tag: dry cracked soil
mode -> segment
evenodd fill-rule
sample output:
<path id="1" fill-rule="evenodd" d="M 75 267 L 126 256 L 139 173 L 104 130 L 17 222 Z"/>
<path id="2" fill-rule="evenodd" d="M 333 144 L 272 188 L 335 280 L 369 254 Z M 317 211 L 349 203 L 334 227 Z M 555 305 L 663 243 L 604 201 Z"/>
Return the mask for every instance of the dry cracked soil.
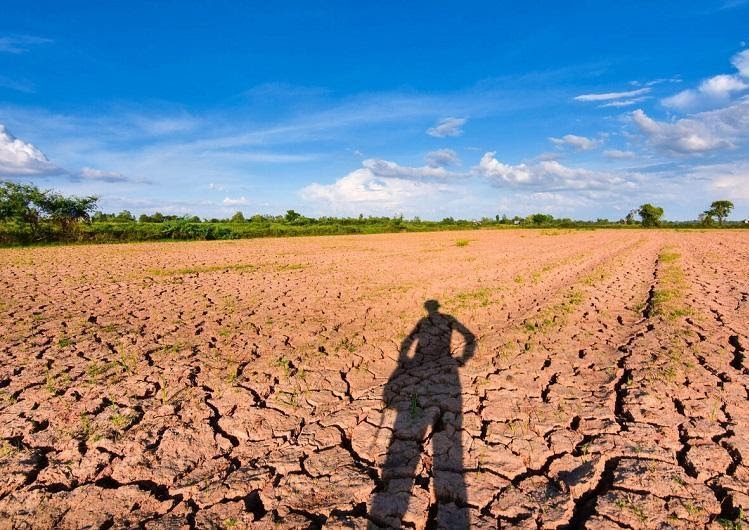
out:
<path id="1" fill-rule="evenodd" d="M 510 230 L 236 241 L 0 249 L 0 528 L 678 528 L 740 528 L 749 513 L 749 361 L 749 231 L 532 231 Z"/>

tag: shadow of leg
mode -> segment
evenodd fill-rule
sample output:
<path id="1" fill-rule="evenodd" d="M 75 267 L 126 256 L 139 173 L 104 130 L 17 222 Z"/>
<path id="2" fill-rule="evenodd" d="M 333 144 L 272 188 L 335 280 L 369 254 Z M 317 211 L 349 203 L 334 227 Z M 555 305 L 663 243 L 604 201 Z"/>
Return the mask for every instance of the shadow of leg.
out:
<path id="1" fill-rule="evenodd" d="M 440 528 L 448 528 L 456 530 L 468 529 L 470 525 L 468 511 L 465 507 L 467 503 L 467 489 L 464 476 L 463 460 L 462 433 L 461 429 L 462 413 L 445 412 L 442 417 L 441 429 L 434 434 L 432 441 L 434 453 L 433 462 L 433 485 L 438 507 L 437 512 L 437 523 Z"/>
<path id="2" fill-rule="evenodd" d="M 412 512 L 420 510 L 424 513 L 428 507 L 428 495 L 424 491 L 424 495 L 411 497 L 417 470 L 421 461 L 422 449 L 421 443 L 413 440 L 401 440 L 393 436 L 389 445 L 386 460 L 382 468 L 383 489 L 374 496 L 369 511 L 370 519 L 376 524 L 384 527 L 401 528 L 404 522 L 414 522 L 406 515 L 411 504 Z M 424 503 L 423 507 L 413 506 Z"/>

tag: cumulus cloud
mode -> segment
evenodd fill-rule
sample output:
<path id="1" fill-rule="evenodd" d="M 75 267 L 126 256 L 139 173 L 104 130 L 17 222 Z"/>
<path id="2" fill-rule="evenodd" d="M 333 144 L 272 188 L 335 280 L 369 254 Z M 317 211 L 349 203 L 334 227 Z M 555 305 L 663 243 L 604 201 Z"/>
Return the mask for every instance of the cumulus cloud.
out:
<path id="1" fill-rule="evenodd" d="M 116 172 L 105 171 L 88 167 L 84 167 L 80 172 L 80 178 L 91 181 L 100 181 L 110 183 L 127 182 L 129 179 L 120 173 Z"/>
<path id="2" fill-rule="evenodd" d="M 405 166 L 400 165 L 394 162 L 380 159 L 367 159 L 362 162 L 363 167 L 370 170 L 375 175 L 381 177 L 402 179 L 405 180 L 419 180 L 423 181 L 432 180 L 446 180 L 461 177 L 460 173 L 450 171 L 444 166 L 447 164 L 437 165 L 429 164 L 417 167 Z M 449 156 L 442 152 L 442 157 Z"/>
<path id="3" fill-rule="evenodd" d="M 647 87 L 627 91 L 602 93 L 583 94 L 575 97 L 574 100 L 584 102 L 597 102 L 615 100 L 620 100 L 626 98 L 630 98 L 649 93 L 651 89 Z"/>
<path id="4" fill-rule="evenodd" d="M 0 124 L 0 174 L 10 176 L 40 176 L 63 173 L 61 169 L 53 165 L 44 154 L 35 146 L 16 138 L 6 129 L 4 125 Z"/>
<path id="5" fill-rule="evenodd" d="M 250 204 L 249 203 L 245 196 L 240 196 L 242 197 L 236 198 L 225 197 L 221 204 L 227 206 L 237 206 Z"/>
<path id="6" fill-rule="evenodd" d="M 635 157 L 635 153 L 633 151 L 625 150 L 612 149 L 610 150 L 605 150 L 603 153 L 606 158 L 613 159 L 630 159 Z"/>
<path id="7" fill-rule="evenodd" d="M 586 137 L 571 134 L 567 134 L 561 138 L 550 137 L 549 140 L 556 145 L 561 146 L 568 145 L 578 150 L 588 150 L 596 148 L 600 142 Z"/>
<path id="8" fill-rule="evenodd" d="M 370 168 L 360 168 L 346 175 L 332 184 L 326 185 L 314 183 L 302 188 L 300 194 L 305 200 L 324 203 L 335 211 L 377 213 L 389 214 L 403 212 L 424 201 L 437 198 L 449 189 L 446 185 L 439 183 L 378 176 Z"/>
<path id="9" fill-rule="evenodd" d="M 684 118 L 673 122 L 656 121 L 640 109 L 632 112 L 632 119 L 641 132 L 647 136 L 651 145 L 668 153 L 675 154 L 688 154 L 701 153 L 734 147 L 739 139 L 749 134 L 749 98 L 744 98 L 733 104 L 718 110 L 697 113 L 688 118 Z"/>
<path id="10" fill-rule="evenodd" d="M 486 178 L 493 184 L 500 187 L 510 186 L 515 187 L 524 187 L 542 190 L 546 192 L 584 190 L 611 190 L 617 188 L 634 188 L 637 180 L 636 175 L 592 171 L 585 168 L 578 168 L 566 166 L 555 160 L 543 160 L 533 164 L 527 164 L 523 163 L 515 165 L 503 163 L 497 159 L 494 152 L 488 152 L 483 155 L 478 165 L 474 169 L 475 173 Z"/>
<path id="11" fill-rule="evenodd" d="M 711 77 L 702 81 L 696 89 L 689 89 L 681 91 L 674 95 L 663 99 L 662 102 L 664 106 L 680 110 L 685 110 L 708 107 L 727 103 L 733 96 L 749 89 L 749 50 L 745 50 L 733 56 L 731 62 L 738 72 L 734 74 L 722 74 Z"/>
<path id="12" fill-rule="evenodd" d="M 467 118 L 456 118 L 453 117 L 444 119 L 437 123 L 434 127 L 427 129 L 427 134 L 434 137 L 455 137 L 463 134 L 462 126 L 467 122 Z"/>
<path id="13" fill-rule="evenodd" d="M 426 158 L 427 165 L 431 167 L 445 167 L 457 165 L 461 162 L 460 161 L 455 151 L 448 149 L 444 149 L 440 150 L 437 150 L 427 153 Z"/>
<path id="14" fill-rule="evenodd" d="M 741 76 L 745 78 L 749 78 L 749 48 L 738 53 L 731 59 L 731 62 L 738 71 Z"/>
<path id="15" fill-rule="evenodd" d="M 331 184 L 313 183 L 299 190 L 301 197 L 307 201 L 321 203 L 335 211 L 349 214 L 364 213 L 387 215 L 412 211 L 427 201 L 438 199 L 454 189 L 448 182 L 467 175 L 449 171 L 443 166 L 452 164 L 458 158 L 453 151 L 445 150 L 427 154 L 428 165 L 416 167 L 403 166 L 391 161 L 376 159 L 367 159 L 362 162 L 362 167 L 349 173 Z"/>

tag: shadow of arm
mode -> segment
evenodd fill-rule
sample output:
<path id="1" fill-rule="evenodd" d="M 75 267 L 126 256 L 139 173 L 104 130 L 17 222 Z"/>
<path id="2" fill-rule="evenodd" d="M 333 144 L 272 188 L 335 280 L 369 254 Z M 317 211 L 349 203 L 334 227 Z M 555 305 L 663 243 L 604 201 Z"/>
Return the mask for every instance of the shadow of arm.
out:
<path id="1" fill-rule="evenodd" d="M 476 337 L 469 329 L 457 320 L 454 320 L 454 329 L 463 336 L 465 343 L 463 350 L 463 355 L 457 360 L 461 366 L 465 364 L 474 355 L 476 346 Z"/>
<path id="2" fill-rule="evenodd" d="M 404 339 L 401 344 L 399 355 L 399 361 L 401 364 L 407 361 L 410 350 L 416 340 L 420 326 L 419 322 L 412 330 Z"/>

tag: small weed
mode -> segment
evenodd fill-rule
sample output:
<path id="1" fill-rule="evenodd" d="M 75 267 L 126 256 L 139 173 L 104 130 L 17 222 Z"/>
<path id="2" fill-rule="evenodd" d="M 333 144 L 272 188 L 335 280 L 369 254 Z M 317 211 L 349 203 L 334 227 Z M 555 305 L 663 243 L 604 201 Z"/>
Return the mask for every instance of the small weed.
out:
<path id="1" fill-rule="evenodd" d="M 629 496 L 625 498 L 620 498 L 615 501 L 615 505 L 621 510 L 626 509 L 633 513 L 638 520 L 642 523 L 646 522 L 647 517 L 642 507 L 634 502 Z"/>
<path id="2" fill-rule="evenodd" d="M 726 518 L 720 518 L 716 520 L 724 529 L 729 530 L 742 530 L 743 509 L 739 508 L 738 513 L 735 519 L 733 520 Z"/>
<path id="3" fill-rule="evenodd" d="M 110 421 L 115 428 L 115 429 L 122 430 L 129 426 L 132 420 L 131 416 L 128 414 L 124 414 L 120 413 L 115 404 L 111 404 L 112 413 L 110 417 Z"/>
<path id="4" fill-rule="evenodd" d="M 56 378 L 48 368 L 45 376 L 45 387 L 48 392 L 53 395 L 57 395 L 58 389 L 56 383 Z"/>
<path id="5" fill-rule="evenodd" d="M 105 374 L 110 368 L 110 366 L 105 364 L 101 364 L 93 360 L 86 368 L 86 373 L 88 377 L 89 383 L 94 384 L 98 382 L 99 377 Z"/>
<path id="6" fill-rule="evenodd" d="M 418 402 L 418 398 L 417 394 L 412 394 L 410 404 L 410 416 L 412 421 L 417 418 L 421 409 Z"/>
<path id="7" fill-rule="evenodd" d="M 336 347 L 336 351 L 343 349 L 350 353 L 354 353 L 357 348 L 353 340 L 348 337 L 344 337 Z"/>
<path id="8" fill-rule="evenodd" d="M 73 342 L 71 338 L 67 337 L 63 337 L 58 340 L 58 347 L 62 349 L 67 347 L 73 344 Z"/>
<path id="9" fill-rule="evenodd" d="M 6 440 L 2 440 L 0 443 L 0 461 L 13 455 L 18 449 L 11 444 L 11 443 Z"/>
<path id="10" fill-rule="evenodd" d="M 228 270 L 235 271 L 254 270 L 258 267 L 253 264 L 221 264 L 217 265 L 201 266 L 176 269 L 150 269 L 147 274 L 154 276 L 170 276 L 213 272 Z"/>
<path id="11" fill-rule="evenodd" d="M 119 358 L 116 362 L 120 367 L 122 371 L 132 375 L 134 374 L 137 368 L 137 359 L 134 354 L 121 351 Z"/>
<path id="12" fill-rule="evenodd" d="M 274 366 L 279 367 L 283 370 L 284 376 L 288 378 L 290 373 L 291 368 L 291 364 L 290 360 L 283 358 L 278 358 L 273 364 Z"/>
<path id="13" fill-rule="evenodd" d="M 162 403 L 162 405 L 166 404 L 169 400 L 169 397 L 166 383 L 162 378 L 159 382 L 160 389 L 159 391 L 160 395 L 160 399 Z"/>
<path id="14" fill-rule="evenodd" d="M 495 288 L 483 287 L 474 290 L 461 292 L 455 295 L 448 303 L 456 308 L 462 308 L 477 305 L 482 307 L 486 307 L 492 304 L 493 300 L 492 294 L 500 289 Z"/>
<path id="15" fill-rule="evenodd" d="M 80 426 L 78 431 L 77 436 L 85 440 L 97 441 L 101 437 L 96 432 L 96 428 L 91 419 L 88 415 L 84 413 L 80 418 Z"/>
<path id="16" fill-rule="evenodd" d="M 231 362 L 227 368 L 227 379 L 226 377 L 227 382 L 230 386 L 234 386 L 239 377 L 238 370 L 238 365 Z"/>
<path id="17" fill-rule="evenodd" d="M 281 391 L 278 395 L 285 395 L 286 399 L 280 398 L 281 403 L 288 405 L 296 409 L 299 407 L 298 394 L 297 392 L 289 392 Z"/>
<path id="18" fill-rule="evenodd" d="M 673 475 L 671 478 L 673 482 L 683 487 L 686 487 L 686 481 L 681 477 L 677 475 Z"/>
<path id="19" fill-rule="evenodd" d="M 300 270 L 304 268 L 303 264 L 296 263 L 292 263 L 290 264 L 285 264 L 277 265 L 275 268 L 276 271 Z"/>
<path id="20" fill-rule="evenodd" d="M 469 245 L 470 241 L 466 239 L 460 239 L 456 241 L 455 244 L 458 247 L 464 247 Z"/>

